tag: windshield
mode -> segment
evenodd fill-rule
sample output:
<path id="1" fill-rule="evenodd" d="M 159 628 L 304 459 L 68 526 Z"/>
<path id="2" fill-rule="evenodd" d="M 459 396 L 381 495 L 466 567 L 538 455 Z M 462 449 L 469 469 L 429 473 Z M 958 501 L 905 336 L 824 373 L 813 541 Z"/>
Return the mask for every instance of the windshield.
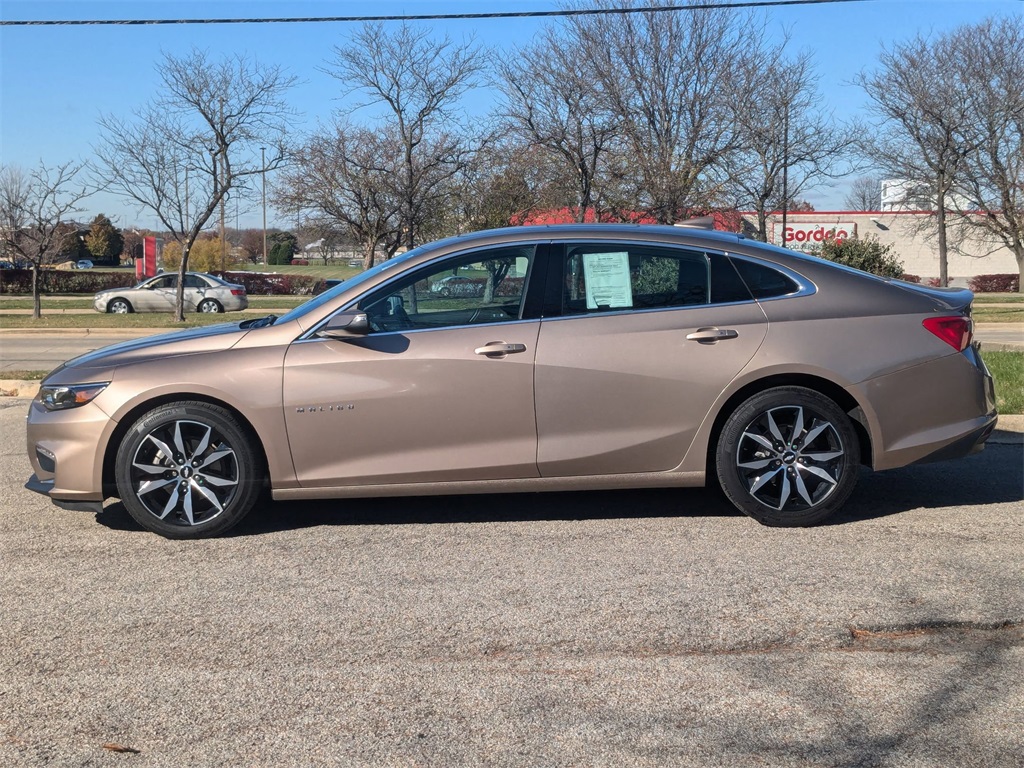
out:
<path id="1" fill-rule="evenodd" d="M 427 246 L 422 246 L 406 253 L 378 264 L 373 267 L 346 280 L 302 304 L 279 318 L 277 322 L 284 323 L 297 319 L 317 309 L 341 293 L 369 280 L 386 271 L 394 269 L 425 250 Z"/>

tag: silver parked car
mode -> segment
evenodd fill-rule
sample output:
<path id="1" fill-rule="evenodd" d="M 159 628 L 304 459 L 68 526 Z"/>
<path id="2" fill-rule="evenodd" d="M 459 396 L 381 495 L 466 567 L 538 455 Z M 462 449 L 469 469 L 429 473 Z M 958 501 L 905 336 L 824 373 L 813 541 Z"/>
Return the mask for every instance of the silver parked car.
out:
<path id="1" fill-rule="evenodd" d="M 861 465 L 877 470 L 958 457 L 980 450 L 996 423 L 993 381 L 972 338 L 971 291 L 935 289 L 875 276 L 731 234 L 658 226 L 568 225 L 501 229 L 453 238 L 418 248 L 357 275 L 279 318 L 272 316 L 125 342 L 72 359 L 46 377 L 28 415 L 28 451 L 34 474 L 27 485 L 62 506 L 98 510 L 106 498 L 116 495 L 139 524 L 166 537 L 216 536 L 241 520 L 265 490 L 280 500 L 437 494 L 719 485 L 737 509 L 769 526 L 801 526 L 820 522 L 841 509 L 857 481 Z M 429 287 L 459 271 L 480 277 L 487 290 L 443 298 Z"/>
<path id="2" fill-rule="evenodd" d="M 98 292 L 93 299 L 95 311 L 124 314 L 135 312 L 171 312 L 175 310 L 178 279 L 177 273 L 164 273 L 142 281 L 134 287 L 109 289 Z M 242 310 L 248 307 L 247 293 L 243 286 L 231 283 L 210 274 L 189 272 L 185 274 L 184 293 L 183 291 L 185 312 L 217 313 Z"/>

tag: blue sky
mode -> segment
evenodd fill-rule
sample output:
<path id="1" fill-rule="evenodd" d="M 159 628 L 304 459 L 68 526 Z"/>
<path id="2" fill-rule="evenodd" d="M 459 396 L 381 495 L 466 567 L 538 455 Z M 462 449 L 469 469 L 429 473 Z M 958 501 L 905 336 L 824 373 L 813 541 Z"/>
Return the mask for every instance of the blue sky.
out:
<path id="1" fill-rule="evenodd" d="M 291 93 L 291 101 L 302 116 L 295 125 L 298 132 L 309 130 L 352 102 L 342 99 L 338 82 L 320 71 L 334 46 L 343 44 L 358 25 L 338 23 L 286 24 L 33 27 L 0 27 L 0 157 L 3 163 L 32 167 L 41 159 L 48 163 L 89 159 L 98 136 L 97 119 L 100 114 L 125 114 L 146 101 L 158 84 L 153 66 L 164 51 L 185 53 L 194 45 L 212 52 L 246 53 L 268 63 L 278 63 L 302 81 Z M 1024 13 L 1021 0 L 873 0 L 868 2 L 774 8 L 767 12 L 768 29 L 774 35 L 790 34 L 790 50 L 811 52 L 817 67 L 823 99 L 840 116 L 855 114 L 864 105 L 861 91 L 850 84 L 857 71 L 873 66 L 880 48 L 916 35 L 936 33 L 989 17 Z M 559 0 L 376 0 L 207 0 L 203 2 L 147 0 L 1 0 L 0 17 L 5 20 L 183 18 L 240 18 L 438 13 L 557 9 Z M 471 35 L 482 45 L 509 49 L 528 42 L 546 22 L 540 19 L 416 22 L 456 39 Z M 152 216 L 105 194 L 88 199 L 82 220 L 103 211 L 121 226 L 156 226 Z M 842 183 L 807 194 L 819 211 L 840 209 L 846 192 Z M 258 226 L 259 210 L 239 211 L 240 226 Z M 466 107 L 473 111 L 488 109 L 488 96 L 480 93 Z M 271 220 L 287 223 L 270 212 Z"/>

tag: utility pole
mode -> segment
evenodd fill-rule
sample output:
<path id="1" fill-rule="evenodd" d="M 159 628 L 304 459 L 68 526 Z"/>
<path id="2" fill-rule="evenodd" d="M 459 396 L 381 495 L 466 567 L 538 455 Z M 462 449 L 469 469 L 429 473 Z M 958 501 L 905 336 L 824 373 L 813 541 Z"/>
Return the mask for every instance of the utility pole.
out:
<path id="1" fill-rule="evenodd" d="M 265 151 L 265 147 L 261 147 L 261 163 L 262 185 L 262 206 L 263 228 L 263 263 L 265 267 L 268 263 L 267 242 L 266 205 L 266 174 Z"/>

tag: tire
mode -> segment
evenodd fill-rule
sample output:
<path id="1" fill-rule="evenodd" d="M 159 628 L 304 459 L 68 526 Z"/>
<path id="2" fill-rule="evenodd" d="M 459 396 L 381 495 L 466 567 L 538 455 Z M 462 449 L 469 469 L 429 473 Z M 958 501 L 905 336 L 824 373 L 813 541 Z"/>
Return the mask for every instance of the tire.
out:
<path id="1" fill-rule="evenodd" d="M 265 474 L 261 456 L 250 447 L 255 441 L 228 411 L 218 406 L 200 402 L 177 402 L 159 406 L 138 419 L 123 438 L 116 456 L 115 476 L 118 494 L 129 513 L 142 527 L 168 538 L 185 539 L 212 537 L 224 533 L 243 519 L 259 496 Z"/>
<path id="2" fill-rule="evenodd" d="M 128 314 L 133 312 L 133 309 L 130 303 L 126 300 L 122 298 L 115 298 L 108 303 L 107 310 L 108 313 L 121 314 Z"/>
<path id="3" fill-rule="evenodd" d="M 767 526 L 792 527 L 813 525 L 828 518 L 841 508 L 856 485 L 860 461 L 859 443 L 849 418 L 835 402 L 816 391 L 800 387 L 778 387 L 757 394 L 742 403 L 727 419 L 720 435 L 715 454 L 716 473 L 723 492 L 737 509 Z"/>
<path id="4" fill-rule="evenodd" d="M 219 302 L 213 299 L 205 299 L 200 302 L 196 310 L 201 313 L 221 313 L 223 310 Z"/>

